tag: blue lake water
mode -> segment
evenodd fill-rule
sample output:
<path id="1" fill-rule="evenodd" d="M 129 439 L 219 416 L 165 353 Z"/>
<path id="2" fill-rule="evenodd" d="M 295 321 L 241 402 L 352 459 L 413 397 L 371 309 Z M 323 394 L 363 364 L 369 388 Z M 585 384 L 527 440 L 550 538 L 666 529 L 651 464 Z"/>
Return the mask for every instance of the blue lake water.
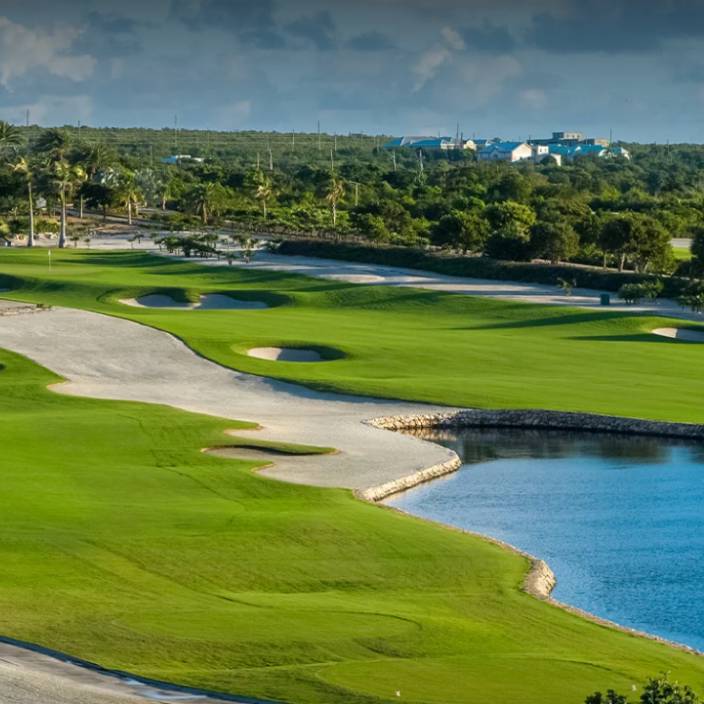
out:
<path id="1" fill-rule="evenodd" d="M 548 562 L 558 578 L 555 598 L 610 620 L 704 650 L 704 446 L 663 439 L 538 431 L 473 429 L 454 432 L 426 431 L 421 435 L 456 450 L 465 463 L 459 472 L 396 496 L 387 503 L 408 512 L 504 540 Z"/>

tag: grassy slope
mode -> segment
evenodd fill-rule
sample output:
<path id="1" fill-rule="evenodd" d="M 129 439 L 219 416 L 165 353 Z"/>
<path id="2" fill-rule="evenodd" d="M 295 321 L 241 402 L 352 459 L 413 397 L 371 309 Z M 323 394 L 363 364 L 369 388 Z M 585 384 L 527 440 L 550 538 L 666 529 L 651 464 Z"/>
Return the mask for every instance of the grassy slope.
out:
<path id="1" fill-rule="evenodd" d="M 228 423 L 158 407 L 60 397 L 43 389 L 54 377 L 25 360 L 0 351 L 1 473 L 0 632 L 149 676 L 299 702 L 371 702 L 395 700 L 393 692 L 400 689 L 406 702 L 486 701 L 577 702 L 591 689 L 613 685 L 625 689 L 646 674 L 668 669 L 699 688 L 704 682 L 704 663 L 697 658 L 591 624 L 532 599 L 518 590 L 526 561 L 480 540 L 355 501 L 346 493 L 270 482 L 251 475 L 251 465 L 203 455 L 198 448 L 219 443 Z M 228 345 L 296 339 L 329 344 L 340 338 L 353 358 L 323 365 L 327 379 L 347 388 L 467 403 L 483 399 L 497 405 L 501 383 L 508 403 L 516 392 L 530 405 L 548 405 L 539 383 L 521 388 L 527 360 L 547 356 L 561 376 L 565 365 L 584 366 L 583 385 L 572 383 L 563 405 L 578 408 L 600 403 L 588 384 L 593 351 L 575 359 L 583 344 L 619 361 L 614 344 L 641 351 L 630 377 L 642 400 L 642 415 L 697 416 L 695 380 L 674 377 L 667 355 L 687 353 L 690 366 L 703 354 L 698 346 L 648 342 L 573 342 L 575 335 L 634 335 L 643 321 L 618 317 L 595 321 L 576 312 L 523 309 L 533 317 L 569 316 L 571 323 L 521 328 L 520 307 L 415 292 L 345 287 L 295 278 L 211 270 L 161 263 L 150 271 L 141 255 L 65 255 L 47 282 L 28 284 L 19 297 L 114 311 L 119 307 L 98 298 L 107 290 L 165 285 L 218 290 L 260 286 L 293 295 L 300 305 L 262 312 L 202 313 L 126 311 L 132 317 L 172 329 L 203 352 L 264 373 L 276 366 L 232 354 Z M 41 254 L 1 253 L 0 273 L 40 277 Z M 660 368 L 685 397 L 681 406 L 646 389 Z M 634 407 L 630 392 L 616 394 L 624 414 Z M 283 370 L 292 376 L 305 366 L 286 365 Z M 376 365 L 377 346 L 387 354 Z M 443 366 L 433 363 L 433 354 L 442 354 Z M 514 327 L 481 329 L 501 322 Z M 549 361 L 540 373 L 551 374 Z"/>

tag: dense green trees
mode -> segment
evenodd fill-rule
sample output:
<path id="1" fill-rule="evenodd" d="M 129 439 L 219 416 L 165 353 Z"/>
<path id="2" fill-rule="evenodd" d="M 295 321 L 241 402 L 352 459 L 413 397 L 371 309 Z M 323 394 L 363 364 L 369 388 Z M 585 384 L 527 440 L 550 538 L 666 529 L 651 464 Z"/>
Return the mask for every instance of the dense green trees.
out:
<path id="1" fill-rule="evenodd" d="M 203 161 L 185 161 L 178 165 L 161 164 L 160 157 L 173 152 L 175 141 L 170 131 L 122 130 L 14 128 L 0 123 L 0 151 L 14 168 L 23 157 L 32 174 L 20 168 L 0 174 L 0 213 L 22 212 L 30 228 L 33 197 L 41 195 L 51 208 L 64 200 L 82 215 L 84 204 L 105 214 L 114 209 L 129 219 L 145 205 L 152 209 L 143 214 L 167 230 L 188 227 L 198 219 L 204 227 L 227 220 L 229 228 L 340 237 L 349 235 L 384 244 L 431 247 L 510 260 L 544 259 L 553 262 L 574 262 L 656 273 L 671 273 L 676 265 L 670 252 L 670 237 L 696 235 L 704 225 L 704 195 L 700 187 L 704 165 L 704 148 L 693 145 L 669 147 L 630 145 L 633 161 L 584 158 L 564 165 L 477 163 L 472 153 L 424 153 L 422 174 L 416 152 L 400 150 L 393 155 L 378 147 L 382 140 L 354 135 L 333 140 L 323 136 L 320 149 L 316 135 L 297 135 L 295 142 L 287 135 L 248 133 L 179 133 L 179 151 L 203 157 Z M 704 244 L 690 265 L 696 276 L 704 274 Z M 271 146 L 271 163 L 261 161 Z"/>

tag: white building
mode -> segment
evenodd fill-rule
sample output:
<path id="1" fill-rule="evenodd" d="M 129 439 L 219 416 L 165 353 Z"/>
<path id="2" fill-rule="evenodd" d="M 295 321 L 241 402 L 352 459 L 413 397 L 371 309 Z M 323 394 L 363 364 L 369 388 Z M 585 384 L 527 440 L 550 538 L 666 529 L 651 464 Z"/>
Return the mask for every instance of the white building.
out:
<path id="1" fill-rule="evenodd" d="M 526 160 L 534 159 L 533 149 L 530 145 L 524 142 L 495 142 L 487 145 L 478 152 L 478 159 L 481 161 L 501 161 L 511 163 Z"/>

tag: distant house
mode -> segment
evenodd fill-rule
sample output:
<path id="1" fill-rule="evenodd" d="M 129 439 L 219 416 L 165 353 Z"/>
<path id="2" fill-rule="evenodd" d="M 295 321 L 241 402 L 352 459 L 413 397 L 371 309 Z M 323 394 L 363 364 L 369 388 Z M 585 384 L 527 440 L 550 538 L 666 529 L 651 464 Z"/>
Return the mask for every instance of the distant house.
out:
<path id="1" fill-rule="evenodd" d="M 169 165 L 177 165 L 184 162 L 203 163 L 205 159 L 197 157 L 193 157 L 190 155 L 172 155 L 161 159 L 161 163 Z"/>
<path id="2" fill-rule="evenodd" d="M 441 150 L 446 151 L 458 148 L 458 144 L 456 139 L 449 137 L 410 136 L 405 136 L 392 139 L 382 146 L 385 149 L 392 149 L 407 148 L 418 149 Z"/>
<path id="3" fill-rule="evenodd" d="M 479 161 L 501 161 L 511 163 L 525 160 L 529 160 L 533 158 L 533 148 L 528 144 L 524 142 L 494 142 L 488 144 L 479 150 L 477 157 Z"/>

